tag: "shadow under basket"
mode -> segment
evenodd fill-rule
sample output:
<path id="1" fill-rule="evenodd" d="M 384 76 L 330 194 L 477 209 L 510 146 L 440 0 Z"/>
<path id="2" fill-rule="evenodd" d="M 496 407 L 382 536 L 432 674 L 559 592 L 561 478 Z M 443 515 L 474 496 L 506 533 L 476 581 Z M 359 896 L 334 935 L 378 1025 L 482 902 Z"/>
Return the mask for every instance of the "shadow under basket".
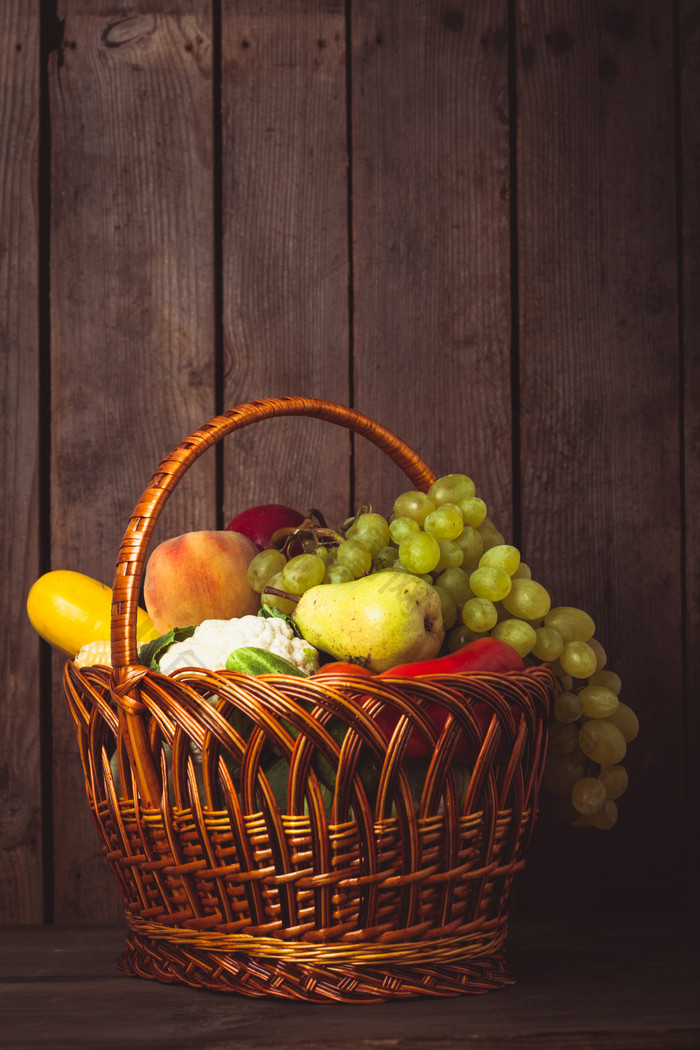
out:
<path id="1" fill-rule="evenodd" d="M 178 480 L 199 455 L 231 431 L 275 415 L 313 416 L 351 429 L 372 441 L 400 466 L 415 488 L 427 490 L 435 475 L 412 450 L 383 427 L 354 410 L 325 401 L 286 397 L 243 404 L 204 425 L 162 461 L 135 509 L 120 548 L 113 589 L 112 668 L 65 666 L 64 688 L 78 738 L 89 802 L 109 865 L 124 897 L 128 927 L 121 967 L 128 975 L 215 990 L 316 1002 L 365 1002 L 481 993 L 513 983 L 503 961 L 513 875 L 522 869 L 535 818 L 546 745 L 554 678 L 545 666 L 509 673 L 468 673 L 405 679 L 383 679 L 332 672 L 312 679 L 185 668 L 168 677 L 140 665 L 136 649 L 136 618 L 141 576 L 153 527 Z M 394 711 L 392 736 L 385 736 L 375 715 L 386 707 Z M 425 712 L 436 703 L 450 713 L 440 731 Z M 424 757 L 405 758 L 408 738 L 422 740 Z"/>

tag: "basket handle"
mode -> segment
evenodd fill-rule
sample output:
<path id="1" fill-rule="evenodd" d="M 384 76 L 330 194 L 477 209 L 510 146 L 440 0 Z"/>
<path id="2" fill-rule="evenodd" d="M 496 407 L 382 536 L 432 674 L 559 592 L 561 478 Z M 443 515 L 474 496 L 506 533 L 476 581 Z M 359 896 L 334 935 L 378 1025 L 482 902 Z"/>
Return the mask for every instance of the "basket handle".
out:
<path id="1" fill-rule="evenodd" d="M 349 429 L 371 441 L 397 464 L 418 489 L 425 490 L 435 479 L 435 475 L 421 458 L 405 443 L 386 428 L 357 410 L 328 401 L 301 397 L 287 397 L 278 399 L 265 399 L 239 405 L 203 425 L 162 460 L 134 509 L 121 544 L 114 577 L 111 631 L 113 677 L 115 692 L 124 699 L 144 670 L 137 662 L 136 624 L 141 578 L 152 533 L 165 503 L 182 476 L 200 455 L 231 432 L 267 418 L 286 415 L 315 417 Z"/>

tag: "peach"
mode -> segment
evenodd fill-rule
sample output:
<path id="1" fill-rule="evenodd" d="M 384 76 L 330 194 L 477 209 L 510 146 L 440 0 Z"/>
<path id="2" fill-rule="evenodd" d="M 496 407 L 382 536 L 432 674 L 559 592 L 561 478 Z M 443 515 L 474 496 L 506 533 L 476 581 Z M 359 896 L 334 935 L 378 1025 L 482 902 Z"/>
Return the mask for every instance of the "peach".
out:
<path id="1" fill-rule="evenodd" d="M 249 563 L 258 552 L 256 545 L 247 537 L 233 531 L 193 531 L 165 540 L 155 548 L 148 559 L 144 580 L 144 603 L 158 633 L 163 635 L 173 627 L 195 625 L 207 619 L 228 619 L 256 613 L 260 610 L 260 597 L 249 585 L 247 573 Z"/>

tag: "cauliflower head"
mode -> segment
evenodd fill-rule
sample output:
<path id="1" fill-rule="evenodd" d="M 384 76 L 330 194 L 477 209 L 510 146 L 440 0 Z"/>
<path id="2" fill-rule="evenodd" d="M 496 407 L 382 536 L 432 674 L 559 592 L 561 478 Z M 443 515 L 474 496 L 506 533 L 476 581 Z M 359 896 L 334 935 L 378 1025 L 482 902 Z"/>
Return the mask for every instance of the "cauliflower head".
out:
<path id="1" fill-rule="evenodd" d="M 307 674 L 312 674 L 318 667 L 318 653 L 310 644 L 296 635 L 288 622 L 280 617 L 264 617 L 253 615 L 248 615 L 228 620 L 207 620 L 198 625 L 190 638 L 171 644 L 159 661 L 160 671 L 168 675 L 182 667 L 195 666 L 214 671 L 225 669 L 228 657 L 234 650 L 245 647 L 254 646 L 276 654 L 288 660 Z"/>

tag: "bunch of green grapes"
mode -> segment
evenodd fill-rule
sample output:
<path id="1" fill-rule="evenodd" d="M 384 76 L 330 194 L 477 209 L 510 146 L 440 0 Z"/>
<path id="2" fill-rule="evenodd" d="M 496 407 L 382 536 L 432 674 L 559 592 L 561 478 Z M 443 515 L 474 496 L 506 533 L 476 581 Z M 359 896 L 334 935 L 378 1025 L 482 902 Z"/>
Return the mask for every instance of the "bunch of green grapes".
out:
<path id="1" fill-rule="evenodd" d="M 535 580 L 516 547 L 510 544 L 493 524 L 470 476 L 456 473 L 438 478 L 427 492 L 407 491 L 399 495 L 388 518 L 364 508 L 337 533 L 337 542 L 316 545 L 314 549 L 288 558 L 279 550 L 264 550 L 251 561 L 248 578 L 264 603 L 290 614 L 302 593 L 318 584 L 346 582 L 376 572 L 407 572 L 430 582 L 439 594 L 446 634 L 445 648 L 452 651 L 477 638 L 490 635 L 512 646 L 528 665 L 545 662 L 555 674 L 556 692 L 544 778 L 545 786 L 560 798 L 560 814 L 575 825 L 609 829 L 617 821 L 617 800 L 627 788 L 627 772 L 622 764 L 628 743 L 636 737 L 639 728 L 635 713 L 619 699 L 621 678 L 607 667 L 606 652 L 595 636 L 595 623 L 584 610 L 568 606 L 552 607 L 548 590 Z"/>
<path id="2" fill-rule="evenodd" d="M 477 496 L 474 482 L 464 474 L 452 474 L 439 478 L 426 493 L 404 492 L 395 502 L 389 530 L 399 553 L 396 566 L 431 579 L 441 598 L 448 648 L 454 650 L 474 639 L 488 634 L 510 644 L 528 664 L 547 663 L 555 675 L 556 693 L 544 779 L 546 786 L 560 798 L 560 814 L 575 825 L 609 829 L 617 822 L 617 801 L 627 788 L 628 778 L 623 762 L 629 742 L 636 738 L 639 727 L 635 712 L 619 699 L 621 680 L 607 665 L 606 652 L 595 636 L 595 621 L 583 610 L 568 606 L 552 607 L 548 590 L 535 580 L 516 547 L 507 543 L 488 516 L 486 503 Z"/>

